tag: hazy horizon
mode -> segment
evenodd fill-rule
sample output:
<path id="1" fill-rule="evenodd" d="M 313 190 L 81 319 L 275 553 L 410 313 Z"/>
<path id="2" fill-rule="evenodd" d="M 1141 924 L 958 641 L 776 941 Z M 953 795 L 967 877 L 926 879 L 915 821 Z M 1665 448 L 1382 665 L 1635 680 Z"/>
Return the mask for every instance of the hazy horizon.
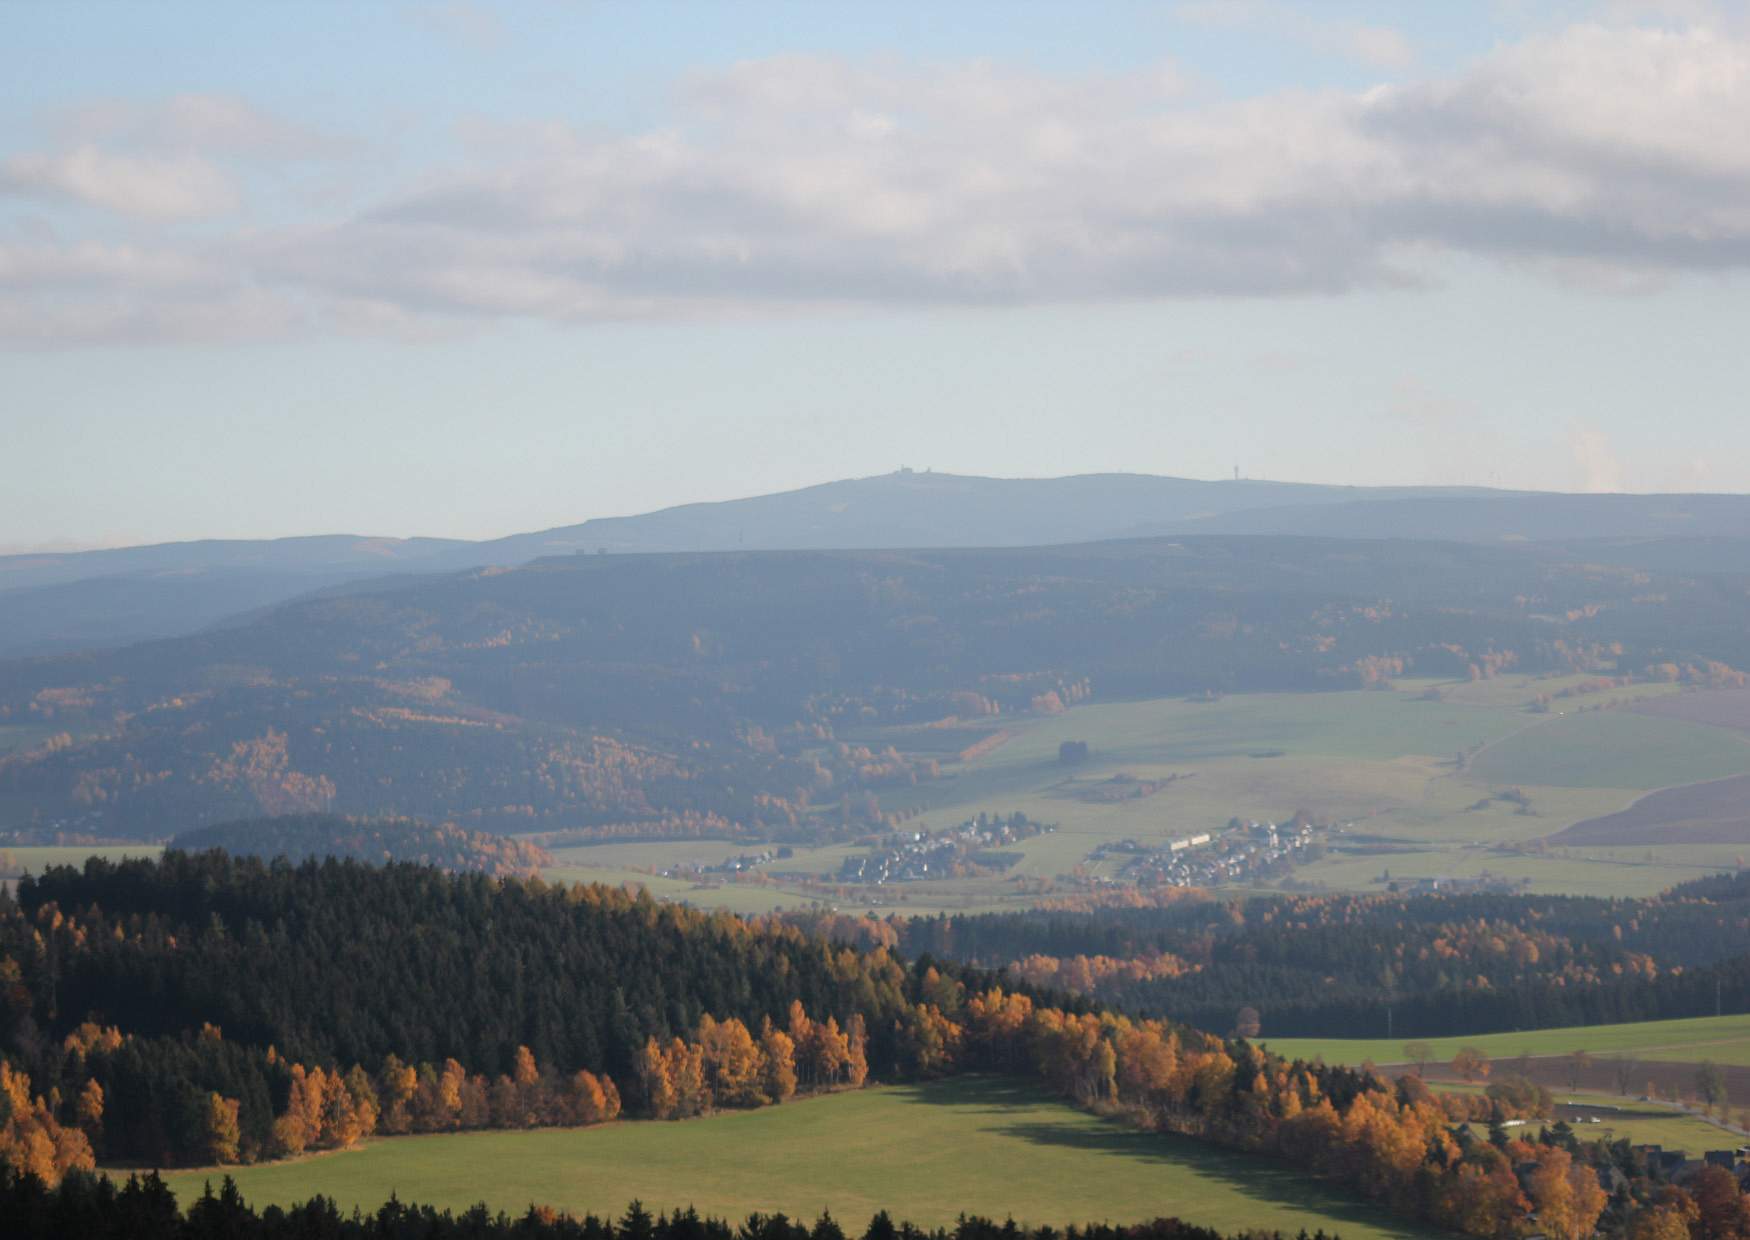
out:
<path id="1" fill-rule="evenodd" d="M 855 482 L 903 474 L 913 474 L 1000 481 L 1050 481 L 1070 478 L 1126 475 L 1138 477 L 1169 477 L 1184 481 L 1223 484 L 1270 483 L 1301 486 L 1350 486 L 1304 478 L 1262 478 L 1243 475 L 1207 478 L 1142 473 L 1138 471 L 1091 471 L 1085 474 L 1034 475 L 972 474 L 908 466 L 804 483 L 799 486 L 774 492 L 728 494 L 633 511 L 592 513 L 537 529 L 503 528 L 472 535 L 433 536 L 416 529 L 409 532 L 315 528 L 288 534 L 263 535 L 258 538 L 352 537 L 404 540 L 434 537 L 476 542 L 605 520 L 632 518 L 672 509 L 788 494 L 846 482 Z M 82 543 L 73 540 L 50 538 L 38 543 L 0 544 L 0 556 L 66 554 L 149 545 L 124 541 Z M 1589 491 L 1552 489 L 1538 493 L 1553 495 L 1604 494 L 1677 494 L 1682 492 Z M 197 535 L 189 539 L 173 539 L 166 542 L 217 540 L 255 541 L 258 537 L 245 533 L 222 535 Z M 1454 491 L 1496 490 L 1509 495 L 1522 490 L 1456 483 L 1436 485 Z M 1743 494 L 1739 492 L 1694 491 L 1686 494 Z"/>

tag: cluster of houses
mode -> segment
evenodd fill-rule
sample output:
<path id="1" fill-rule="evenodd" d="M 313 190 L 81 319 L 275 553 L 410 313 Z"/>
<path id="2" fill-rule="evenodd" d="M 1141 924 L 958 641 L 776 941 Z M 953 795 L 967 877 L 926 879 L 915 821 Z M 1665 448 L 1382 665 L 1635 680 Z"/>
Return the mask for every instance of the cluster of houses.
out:
<path id="1" fill-rule="evenodd" d="M 1322 829 L 1308 820 L 1282 826 L 1272 822 L 1249 821 L 1232 824 L 1226 830 L 1185 835 L 1160 844 L 1143 845 L 1131 839 L 1098 847 L 1089 859 L 1097 860 L 1111 854 L 1130 854 L 1118 871 L 1117 881 L 1139 884 L 1206 887 L 1279 875 L 1308 859 L 1311 851 L 1322 846 Z"/>
<path id="2" fill-rule="evenodd" d="M 1708 1165 L 1723 1167 L 1734 1174 L 1745 1191 L 1750 1191 L 1750 1162 L 1746 1159 L 1750 1147 L 1707 1151 L 1701 1159 L 1689 1158 L 1685 1151 L 1664 1149 L 1659 1144 L 1643 1144 L 1632 1147 L 1651 1175 L 1681 1187 Z M 1614 1166 L 1597 1168 L 1600 1185 L 1607 1193 L 1614 1193 L 1628 1182 L 1626 1175 Z"/>
<path id="3" fill-rule="evenodd" d="M 985 869 L 1004 869 L 1019 859 L 1020 854 L 1003 854 L 992 851 L 1055 829 L 1032 821 L 1018 813 L 1003 819 L 981 815 L 960 825 L 937 832 L 917 831 L 904 833 L 865 854 L 845 858 L 835 878 L 840 883 L 879 885 L 888 883 L 941 879 L 965 872 L 969 865 Z"/>
<path id="4" fill-rule="evenodd" d="M 1691 1158 L 1683 1150 L 1667 1150 L 1658 1144 L 1636 1144 L 1631 1147 L 1639 1163 L 1652 1178 L 1682 1187 L 1708 1166 L 1719 1166 L 1733 1173 L 1745 1191 L 1750 1191 L 1750 1147 L 1707 1151 L 1701 1159 Z M 1600 1186 L 1606 1193 L 1613 1195 L 1628 1186 L 1629 1178 L 1622 1169 L 1613 1164 L 1593 1168 Z M 1514 1171 L 1524 1188 L 1541 1167 L 1534 1159 L 1515 1164 Z M 1501 1122 L 1504 1129 L 1528 1127 L 1533 1121 L 1514 1119 Z M 1475 1139 L 1463 1125 L 1452 1132 L 1462 1142 Z M 1589 1117 L 1574 1121 L 1583 1124 L 1601 1122 L 1596 1118 Z"/>
<path id="5" fill-rule="evenodd" d="M 1750 1192 L 1750 1147 L 1739 1147 L 1735 1149 L 1707 1151 L 1701 1159 L 1691 1159 L 1683 1150 L 1670 1151 L 1657 1144 L 1647 1144 L 1634 1147 L 1650 1168 L 1656 1166 L 1666 1179 L 1680 1185 L 1709 1165 L 1720 1166 L 1734 1173 L 1746 1190 Z"/>

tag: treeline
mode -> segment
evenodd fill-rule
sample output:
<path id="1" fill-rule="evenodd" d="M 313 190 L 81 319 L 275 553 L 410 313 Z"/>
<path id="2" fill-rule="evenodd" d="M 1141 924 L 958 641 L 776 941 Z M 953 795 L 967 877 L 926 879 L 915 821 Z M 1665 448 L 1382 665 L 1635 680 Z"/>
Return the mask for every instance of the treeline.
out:
<path id="1" fill-rule="evenodd" d="M 446 823 L 433 824 L 410 818 L 359 818 L 328 814 L 301 814 L 242 820 L 183 832 L 170 842 L 172 848 L 193 853 L 218 848 L 238 856 L 284 857 L 294 862 L 328 857 L 349 858 L 377 864 L 401 860 L 452 871 L 477 871 L 492 875 L 532 875 L 553 860 L 545 850 L 528 842 Z"/>
<path id="2" fill-rule="evenodd" d="M 1230 902 L 1178 891 L 1156 904 L 1075 911 L 1063 909 L 879 921 L 804 913 L 795 920 L 830 937 L 1001 968 L 1032 984 L 1088 994 L 1133 1012 L 1174 1018 L 1206 1029 L 1231 1030 L 1242 1007 L 1256 1010 L 1269 1036 L 1410 1037 L 1664 1019 L 1750 1010 L 1750 871 L 1685 884 L 1657 897 L 1636 900 L 1502 894 L 1270 896 Z"/>
<path id="3" fill-rule="evenodd" d="M 582 1069 L 563 1074 L 541 1068 L 527 1047 L 518 1047 L 512 1071 L 495 1077 L 469 1072 L 456 1059 L 411 1065 L 390 1054 L 375 1072 L 356 1064 L 346 1071 L 287 1062 L 273 1049 L 228 1046 L 217 1028 L 206 1024 L 193 1039 L 139 1039 L 86 1022 L 64 1040 L 60 1074 L 48 1095 L 33 1092 L 29 1076 L 0 1059 L 0 1163 L 53 1182 L 71 1170 L 90 1169 L 99 1155 L 158 1165 L 181 1163 L 224 1165 L 351 1147 L 371 1135 L 585 1126 L 615 1120 L 624 1104 L 614 1079 Z M 720 1109 L 779 1105 L 801 1092 L 862 1087 L 869 1073 L 864 1018 L 856 1012 L 842 1031 L 833 1016 L 816 1022 L 794 1001 L 782 1029 L 765 1020 L 757 1040 L 735 1017 L 719 1022 L 706 1014 L 691 1039 L 648 1040 L 638 1057 L 634 1106 L 651 1119 L 688 1118 Z"/>
<path id="4" fill-rule="evenodd" d="M 853 1013 L 844 1031 L 830 1015 L 823 1021 L 811 1020 L 799 1002 L 792 1002 L 784 1029 L 765 1018 L 757 1041 L 742 1022 L 732 1017 L 721 1022 L 704 1015 L 694 1041 L 672 1038 L 666 1046 L 651 1037 L 639 1056 L 637 1072 L 645 1114 L 658 1119 L 687 1118 L 720 1107 L 756 1107 L 785 1102 L 803 1088 L 861 1087 L 868 1077 L 867 1038 L 862 1013 Z"/>
<path id="5" fill-rule="evenodd" d="M 0 1161 L 52 1183 L 70 1171 L 92 1168 L 98 1155 L 152 1164 L 229 1164 L 292 1156 L 311 1150 L 344 1149 L 374 1134 L 432 1133 L 473 1129 L 587 1125 L 614 1120 L 623 1105 L 613 1080 L 582 1070 L 563 1075 L 539 1069 L 526 1048 L 520 1048 L 512 1075 L 469 1074 L 456 1060 L 410 1065 L 391 1055 L 373 1073 L 356 1064 L 348 1071 L 287 1062 L 273 1050 L 229 1045 L 211 1024 L 194 1037 L 143 1039 L 86 1023 L 63 1041 L 47 1091 L 35 1092 L 29 1074 L 0 1059 Z"/>
<path id="6" fill-rule="evenodd" d="M 779 1215 L 752 1214 L 741 1225 L 699 1215 L 691 1209 L 653 1216 L 636 1200 L 618 1220 L 588 1215 L 578 1218 L 535 1204 L 517 1219 L 478 1205 L 460 1214 L 393 1200 L 368 1215 L 342 1213 L 332 1200 L 318 1196 L 288 1209 L 272 1205 L 259 1212 L 247 1205 L 229 1177 L 182 1210 L 158 1176 L 132 1177 L 120 1188 L 107 1179 L 73 1175 L 51 1189 L 35 1178 L 19 1177 L 0 1164 L 0 1211 L 14 1240 L 318 1240 L 848 1240 L 853 1236 L 827 1213 L 810 1225 Z M 1221 1232 L 1168 1218 L 1124 1226 L 1019 1227 L 977 1216 L 963 1216 L 952 1229 L 927 1229 L 894 1220 L 882 1210 L 860 1234 L 861 1240 L 1284 1240 L 1277 1231 L 1250 1230 L 1225 1239 Z M 1338 1240 L 1321 1230 L 1309 1237 L 1303 1229 L 1296 1240 Z"/>

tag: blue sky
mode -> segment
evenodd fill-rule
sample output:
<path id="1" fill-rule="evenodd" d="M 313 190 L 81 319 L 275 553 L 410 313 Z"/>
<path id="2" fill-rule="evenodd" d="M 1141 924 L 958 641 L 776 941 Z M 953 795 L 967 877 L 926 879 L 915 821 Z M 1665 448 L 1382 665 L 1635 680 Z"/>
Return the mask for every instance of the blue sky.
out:
<path id="1" fill-rule="evenodd" d="M 622 5 L 535 1 L 514 5 L 12 5 L 0 57 L 0 547 L 329 532 L 486 536 L 889 470 L 900 465 L 1009 476 L 1115 470 L 1364 483 L 1417 482 L 1624 490 L 1750 490 L 1750 351 L 1742 346 L 1750 252 L 1750 48 L 1742 7 L 1698 4 L 1281 4 L 1251 0 L 1126 5 Z"/>

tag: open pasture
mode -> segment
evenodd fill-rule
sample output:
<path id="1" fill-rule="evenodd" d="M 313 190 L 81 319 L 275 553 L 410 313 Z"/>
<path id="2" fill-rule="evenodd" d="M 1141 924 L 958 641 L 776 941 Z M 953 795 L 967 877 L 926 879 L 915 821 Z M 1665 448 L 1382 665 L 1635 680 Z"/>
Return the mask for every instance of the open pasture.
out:
<path id="1" fill-rule="evenodd" d="M 1625 685 L 1595 693 L 1586 692 L 1585 687 L 1595 682 L 1597 677 L 1582 673 L 1556 676 L 1509 674 L 1474 681 L 1398 680 L 1399 689 L 1410 689 L 1419 685 L 1439 693 L 1445 701 L 1457 704 L 1524 710 L 1544 699 L 1551 699 L 1554 709 L 1589 707 L 1594 705 L 1635 703 L 1673 696 L 1683 692 L 1680 686 L 1662 681 Z M 1563 698 L 1556 695 L 1579 689 L 1573 697 Z"/>
<path id="2" fill-rule="evenodd" d="M 1387 888 L 1386 875 L 1401 885 L 1420 879 L 1474 879 L 1486 877 L 1508 879 L 1534 895 L 1577 893 L 1608 897 L 1647 897 L 1680 883 L 1736 868 L 1733 851 L 1710 845 L 1676 850 L 1660 849 L 1649 859 L 1644 848 L 1557 848 L 1545 853 L 1503 853 L 1486 847 L 1430 846 L 1409 851 L 1380 854 L 1335 853 L 1295 871 L 1297 880 L 1335 890 L 1384 892 Z"/>
<path id="3" fill-rule="evenodd" d="M 1657 1144 L 1669 1150 L 1680 1150 L 1698 1157 L 1707 1150 L 1733 1147 L 1742 1143 L 1743 1137 L 1696 1114 L 1657 1104 L 1626 1101 L 1608 1102 L 1594 1098 L 1560 1094 L 1553 1120 L 1567 1120 L 1579 1140 L 1627 1140 L 1634 1144 Z M 1487 1137 L 1487 1124 L 1469 1125 L 1478 1137 Z M 1542 1125 L 1534 1121 L 1527 1129 L 1534 1134 Z M 1587 1122 L 1596 1116 L 1598 1123 Z"/>
<path id="4" fill-rule="evenodd" d="M 37 744 L 51 734 L 51 729 L 34 725 L 0 725 L 0 754 L 28 748 Z"/>
<path id="5" fill-rule="evenodd" d="M 1742 731 L 1750 731 L 1750 689 L 1734 689 L 1676 693 L 1636 703 L 1635 712 L 1654 717 L 1669 718 Z"/>
<path id="6" fill-rule="evenodd" d="M 812 1220 L 825 1210 L 858 1231 L 878 1209 L 929 1226 L 951 1226 L 961 1211 L 1052 1225 L 1094 1220 L 1127 1222 L 1174 1214 L 1229 1232 L 1249 1227 L 1338 1231 L 1349 1240 L 1426 1235 L 1269 1160 L 1227 1153 L 1191 1140 L 1142 1133 L 1070 1108 L 1017 1083 L 995 1078 L 962 1078 L 924 1085 L 880 1088 L 682 1122 L 632 1121 L 590 1129 L 471 1133 L 378 1139 L 359 1150 L 230 1171 L 252 1204 L 287 1203 L 323 1192 L 345 1209 L 376 1206 L 390 1196 L 459 1209 L 481 1200 L 514 1213 L 536 1202 L 579 1213 L 618 1215 L 634 1197 L 653 1211 L 686 1207 L 738 1221 L 754 1210 Z M 214 1174 L 197 1170 L 168 1177 L 173 1189 L 186 1204 Z"/>
<path id="7" fill-rule="evenodd" d="M 1261 1039 L 1268 1048 L 1281 1055 L 1337 1063 L 1402 1064 L 1409 1060 L 1404 1048 L 1407 1042 L 1422 1041 L 1434 1049 L 1431 1062 L 1448 1063 L 1462 1047 L 1474 1047 L 1495 1060 L 1510 1060 L 1522 1056 L 1565 1056 L 1581 1049 L 1596 1057 L 1627 1055 L 1638 1059 L 1686 1063 L 1710 1060 L 1718 1064 L 1750 1067 L 1750 1015 L 1724 1016 L 1597 1026 L 1586 1026 L 1481 1035 L 1411 1039 Z"/>
<path id="8" fill-rule="evenodd" d="M 157 857 L 162 851 L 161 846 L 154 844 L 123 845 L 8 846 L 0 847 L 0 851 L 12 859 L 21 871 L 37 874 L 52 866 L 82 866 L 86 859 L 94 856 L 113 861 L 134 857 Z"/>
<path id="9" fill-rule="evenodd" d="M 1512 736 L 1509 742 L 1492 745 L 1477 756 L 1470 766 L 1471 777 L 1498 786 L 1526 784 L 1585 788 L 1594 787 L 1651 789 L 1723 778 L 1750 770 L 1750 745 L 1729 730 L 1626 710 L 1598 710 L 1581 713 L 1553 714 Z"/>

